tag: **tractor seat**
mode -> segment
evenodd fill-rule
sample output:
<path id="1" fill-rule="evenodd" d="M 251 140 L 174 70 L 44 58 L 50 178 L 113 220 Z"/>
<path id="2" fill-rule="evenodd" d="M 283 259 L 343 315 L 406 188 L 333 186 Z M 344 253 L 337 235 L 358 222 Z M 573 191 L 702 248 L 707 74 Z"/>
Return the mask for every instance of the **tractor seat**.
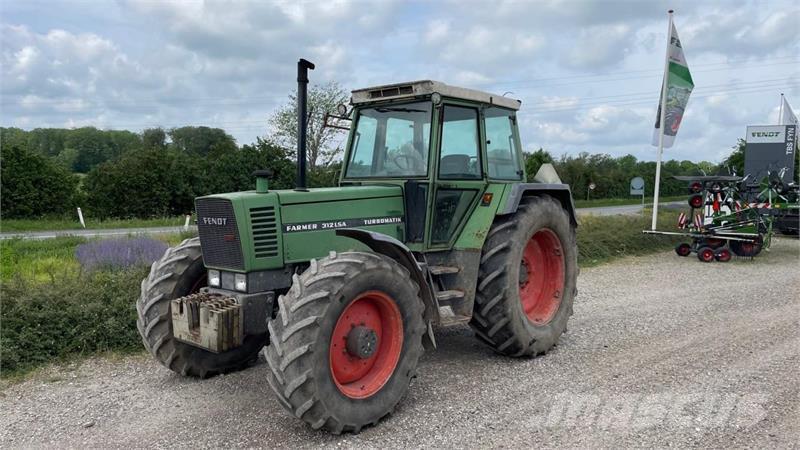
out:
<path id="1" fill-rule="evenodd" d="M 466 174 L 470 176 L 471 172 L 469 165 L 470 159 L 469 155 L 461 154 L 456 154 L 454 155 L 447 155 L 442 157 L 440 161 L 440 168 L 439 170 L 440 174 L 445 176 L 450 175 L 452 176 L 457 175 L 462 176 Z"/>

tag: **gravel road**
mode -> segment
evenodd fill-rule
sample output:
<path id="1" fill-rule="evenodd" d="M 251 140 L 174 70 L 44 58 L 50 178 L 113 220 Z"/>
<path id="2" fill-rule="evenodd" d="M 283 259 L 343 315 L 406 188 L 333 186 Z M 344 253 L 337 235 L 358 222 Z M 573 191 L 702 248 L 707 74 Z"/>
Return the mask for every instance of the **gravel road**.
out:
<path id="1" fill-rule="evenodd" d="M 285 412 L 272 397 L 266 381 L 267 367 L 263 362 L 241 373 L 200 381 L 180 378 L 143 356 L 90 360 L 85 363 L 43 370 L 29 380 L 0 390 L 0 447 L 183 447 L 370 447 L 374 448 L 447 447 L 729 447 L 794 448 L 800 440 L 800 240 L 777 239 L 769 253 L 752 261 L 704 264 L 693 258 L 681 259 L 671 252 L 627 259 L 582 271 L 570 330 L 551 354 L 533 359 L 509 359 L 495 355 L 475 339 L 467 326 L 438 331 L 439 350 L 426 353 L 407 397 L 386 421 L 357 435 L 333 436 L 312 430 Z"/>

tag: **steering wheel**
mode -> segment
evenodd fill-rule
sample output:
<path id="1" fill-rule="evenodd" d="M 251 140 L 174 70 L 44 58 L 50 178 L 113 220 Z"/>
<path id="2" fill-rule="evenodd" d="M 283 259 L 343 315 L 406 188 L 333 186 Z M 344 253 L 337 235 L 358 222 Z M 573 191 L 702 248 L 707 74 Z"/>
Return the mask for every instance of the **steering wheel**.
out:
<path id="1" fill-rule="evenodd" d="M 424 168 L 423 167 L 421 157 L 413 153 L 398 153 L 392 157 L 392 162 L 400 169 L 404 171 L 418 171 Z M 401 165 L 400 161 L 404 161 Z"/>

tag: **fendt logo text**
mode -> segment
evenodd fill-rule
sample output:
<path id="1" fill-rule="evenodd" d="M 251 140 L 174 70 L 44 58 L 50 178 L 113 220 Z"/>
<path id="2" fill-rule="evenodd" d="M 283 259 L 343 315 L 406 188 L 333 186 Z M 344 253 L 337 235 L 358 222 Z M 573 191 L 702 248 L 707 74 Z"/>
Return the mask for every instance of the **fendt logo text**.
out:
<path id="1" fill-rule="evenodd" d="M 776 137 L 780 135 L 780 132 L 753 132 L 751 133 L 752 137 Z"/>
<path id="2" fill-rule="evenodd" d="M 228 218 L 220 217 L 203 217 L 202 220 L 203 224 L 208 225 L 222 226 L 226 225 L 227 219 Z"/>

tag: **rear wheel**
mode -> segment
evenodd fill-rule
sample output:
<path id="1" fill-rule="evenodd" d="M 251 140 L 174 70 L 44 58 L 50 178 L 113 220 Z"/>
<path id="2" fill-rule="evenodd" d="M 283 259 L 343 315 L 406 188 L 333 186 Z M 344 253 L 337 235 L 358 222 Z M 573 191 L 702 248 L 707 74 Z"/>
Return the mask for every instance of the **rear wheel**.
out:
<path id="1" fill-rule="evenodd" d="M 419 288 L 411 279 L 406 269 L 390 258 L 372 253 L 352 252 L 337 254 L 333 252 L 327 258 L 312 261 L 310 267 L 300 276 L 295 275 L 291 290 L 279 299 L 279 313 L 268 324 L 271 340 L 265 351 L 270 371 L 268 381 L 282 406 L 315 429 L 324 428 L 337 434 L 344 432 L 359 432 L 362 427 L 376 423 L 392 411 L 407 390 L 422 352 L 422 337 L 425 331 L 422 302 L 418 296 Z"/>
<path id="2" fill-rule="evenodd" d="M 474 311 L 470 324 L 479 338 L 500 353 L 512 356 L 532 356 L 543 353 L 552 348 L 566 329 L 576 291 L 577 263 L 577 250 L 575 242 L 575 230 L 566 211 L 553 197 L 544 196 L 525 198 L 514 215 L 497 218 L 490 231 L 483 248 Z"/>
<path id="3" fill-rule="evenodd" d="M 171 300 L 197 292 L 206 282 L 206 271 L 202 258 L 199 238 L 186 239 L 178 246 L 168 249 L 160 260 L 153 264 L 149 276 L 141 283 L 141 294 L 137 304 L 137 327 L 146 348 L 161 364 L 182 375 L 202 378 L 243 368 L 258 357 L 258 353 L 266 342 L 266 334 L 246 336 L 241 346 L 222 353 L 214 353 L 176 340 L 173 336 L 170 306 Z"/>

